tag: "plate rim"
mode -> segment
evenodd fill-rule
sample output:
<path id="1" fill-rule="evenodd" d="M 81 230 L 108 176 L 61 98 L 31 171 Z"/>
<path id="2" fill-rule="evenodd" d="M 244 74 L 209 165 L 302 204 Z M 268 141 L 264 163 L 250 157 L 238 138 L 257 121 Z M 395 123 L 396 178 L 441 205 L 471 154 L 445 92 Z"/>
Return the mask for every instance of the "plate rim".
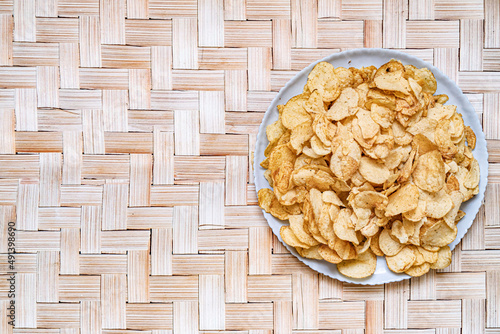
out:
<path id="1" fill-rule="evenodd" d="M 294 75 L 278 92 L 269 105 L 259 126 L 259 130 L 256 137 L 253 160 L 253 174 L 256 193 L 265 186 L 259 188 L 257 174 L 262 169 L 256 153 L 259 151 L 259 139 L 265 134 L 267 123 L 283 94 L 302 77 L 303 73 L 310 72 L 316 64 L 323 61 L 330 62 L 333 60 L 345 58 L 346 61 L 350 57 L 359 55 L 364 56 L 368 56 L 371 54 L 382 54 L 383 56 L 395 58 L 408 58 L 403 60 L 403 62 L 410 63 L 414 61 L 422 63 L 433 73 L 438 83 L 445 84 L 447 89 L 454 92 L 461 102 L 460 106 L 465 107 L 473 111 L 475 117 L 471 117 L 474 124 L 482 131 L 476 132 L 477 142 L 485 145 L 476 146 L 484 157 L 484 160 L 478 161 L 481 168 L 481 174 L 479 188 L 479 192 L 475 197 L 479 198 L 479 204 L 471 208 L 476 211 L 470 222 L 461 235 L 457 235 L 456 239 L 449 245 L 452 251 L 461 241 L 472 225 L 481 207 L 484 203 L 484 199 L 487 182 L 488 172 L 488 154 L 485 136 L 482 125 L 474 108 L 459 86 L 445 74 L 436 67 L 422 59 L 410 54 L 396 50 L 379 48 L 359 48 L 333 53 L 321 59 L 314 61 Z M 297 251 L 292 247 L 283 242 L 280 235 L 275 233 L 269 219 L 276 219 L 262 209 L 264 216 L 273 233 L 278 239 L 288 250 L 293 255 L 300 261 L 316 272 L 325 275 L 343 282 L 364 285 L 376 285 L 400 281 L 411 278 L 409 275 L 392 273 L 391 278 L 374 282 L 367 282 L 373 275 L 363 279 L 355 279 L 339 274 L 335 277 L 330 274 L 319 271 L 314 264 L 321 261 L 310 259 L 306 259 L 298 255 Z M 381 260 L 385 261 L 384 257 L 377 257 L 377 266 Z M 267 142 L 267 135 L 265 139 Z"/>

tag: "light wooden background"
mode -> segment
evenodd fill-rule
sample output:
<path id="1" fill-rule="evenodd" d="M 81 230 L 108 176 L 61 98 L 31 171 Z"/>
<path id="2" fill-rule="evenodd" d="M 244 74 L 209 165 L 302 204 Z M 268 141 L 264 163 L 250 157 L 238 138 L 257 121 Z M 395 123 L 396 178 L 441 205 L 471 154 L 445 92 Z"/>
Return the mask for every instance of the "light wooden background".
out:
<path id="1" fill-rule="evenodd" d="M 0 0 L 0 234 L 0 271 L 6 272 L 7 221 L 17 219 L 17 330 L 6 325 L 7 289 L 6 276 L 0 274 L 0 333 L 119 334 L 215 333 L 238 334 L 300 333 L 359 334 L 499 334 L 500 326 L 500 1 L 492 0 L 178 0 Z M 490 176 L 485 205 L 468 234 L 456 250 L 451 268 L 399 283 L 374 286 L 347 285 L 314 273 L 291 256 L 273 236 L 257 205 L 250 163 L 256 135 L 263 113 L 279 88 L 307 64 L 332 53 L 363 46 L 401 49 L 434 64 L 461 85 L 482 119 L 490 153 Z"/>

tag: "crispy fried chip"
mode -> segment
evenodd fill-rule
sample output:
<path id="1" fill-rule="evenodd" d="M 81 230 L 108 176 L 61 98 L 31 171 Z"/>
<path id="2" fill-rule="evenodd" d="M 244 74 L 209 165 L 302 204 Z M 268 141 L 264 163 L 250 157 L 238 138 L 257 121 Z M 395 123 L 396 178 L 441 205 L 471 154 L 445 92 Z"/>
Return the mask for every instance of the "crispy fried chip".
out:
<path id="1" fill-rule="evenodd" d="M 312 247 L 307 244 L 301 242 L 295 235 L 289 226 L 282 226 L 280 229 L 280 235 L 284 242 L 289 245 L 295 247 L 307 248 Z"/>
<path id="2" fill-rule="evenodd" d="M 398 214 L 406 212 L 414 209 L 418 206 L 419 194 L 418 188 L 412 184 L 407 184 L 396 191 L 396 192 L 389 196 L 389 200 L 388 204 L 386 208 L 386 216 L 394 216 Z"/>
<path id="3" fill-rule="evenodd" d="M 430 220 L 430 223 L 423 226 L 421 230 L 421 240 L 423 245 L 438 247 L 442 247 L 447 245 L 453 241 L 456 237 L 457 233 L 457 229 L 454 225 L 452 229 L 442 219 L 440 220 Z"/>
<path id="4" fill-rule="evenodd" d="M 340 95 L 341 82 L 335 74 L 333 65 L 329 63 L 325 62 L 318 62 L 310 73 L 308 77 L 307 84 L 309 91 L 314 92 L 316 89 L 322 97 L 324 102 L 330 102 L 336 99 Z"/>
<path id="5" fill-rule="evenodd" d="M 304 216 L 302 215 L 290 215 L 289 217 L 290 227 L 298 239 L 303 243 L 309 246 L 314 246 L 318 244 L 318 240 L 317 242 L 309 233 L 307 233 L 304 227 Z"/>
<path id="6" fill-rule="evenodd" d="M 426 262 L 416 266 L 417 265 L 415 265 L 406 270 L 405 273 L 413 277 L 418 277 L 423 275 L 427 273 L 430 269 L 430 264 Z"/>
<path id="7" fill-rule="evenodd" d="M 301 256 L 305 258 L 320 260 L 323 260 L 323 258 L 319 252 L 319 245 L 318 245 L 308 248 L 296 247 L 296 249 L 300 256 Z"/>
<path id="8" fill-rule="evenodd" d="M 413 179 L 416 185 L 421 189 L 430 192 L 434 192 L 438 191 L 442 189 L 445 183 L 445 169 L 443 160 L 439 152 L 435 150 L 427 153 L 419 157 L 415 169 L 413 173 Z"/>
<path id="9" fill-rule="evenodd" d="M 373 159 L 366 157 L 362 157 L 360 162 L 359 169 L 360 174 L 367 180 L 375 184 L 382 184 L 390 177 L 390 172 L 388 168 L 383 164 L 378 163 Z"/>
<path id="10" fill-rule="evenodd" d="M 370 276 L 375 272 L 377 261 L 376 255 L 370 250 L 367 250 L 359 255 L 357 259 L 344 261 L 338 264 L 337 267 L 338 271 L 345 276 L 353 278 L 362 278 Z"/>
<path id="11" fill-rule="evenodd" d="M 392 237 L 389 229 L 383 229 L 379 237 L 379 245 L 380 249 L 385 255 L 392 256 L 397 254 L 404 246 L 404 245 L 397 241 Z"/>
<path id="12" fill-rule="evenodd" d="M 320 255 L 328 262 L 336 264 L 340 263 L 343 259 L 336 253 L 336 251 L 330 248 L 326 245 L 320 245 L 318 249 Z"/>
<path id="13" fill-rule="evenodd" d="M 407 246 L 402 248 L 398 253 L 392 256 L 386 256 L 387 267 L 388 266 L 390 270 L 397 273 L 401 273 L 407 270 L 412 266 L 416 259 L 416 255 L 414 251 L 411 247 Z"/>
<path id="14" fill-rule="evenodd" d="M 452 256 L 451 251 L 449 246 L 443 246 L 445 247 L 441 247 L 437 253 L 438 257 L 436 262 L 431 264 L 431 268 L 434 269 L 443 269 L 447 267 L 451 264 Z"/>

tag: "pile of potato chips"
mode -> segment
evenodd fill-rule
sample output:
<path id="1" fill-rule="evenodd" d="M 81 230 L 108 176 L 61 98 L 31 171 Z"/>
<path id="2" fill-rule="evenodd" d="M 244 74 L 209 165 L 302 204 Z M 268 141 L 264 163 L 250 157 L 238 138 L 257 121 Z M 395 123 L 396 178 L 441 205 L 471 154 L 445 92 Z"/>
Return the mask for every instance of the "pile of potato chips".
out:
<path id="1" fill-rule="evenodd" d="M 376 268 L 376 256 L 385 256 L 388 266 L 393 272 L 419 276 L 433 269 L 441 269 L 451 264 L 451 252 L 448 245 L 456 238 L 458 221 L 466 214 L 460 210 L 460 205 L 478 193 L 479 165 L 472 153 L 476 138 L 470 127 L 464 125 L 462 117 L 453 105 L 444 105 L 449 98 L 445 95 L 435 95 L 437 84 L 431 71 L 392 60 L 381 67 L 337 68 L 326 62 L 319 62 L 310 73 L 302 94 L 293 97 L 284 105 L 278 106 L 280 119 L 266 128 L 269 144 L 265 151 L 266 158 L 260 165 L 267 170 L 264 175 L 273 189 L 261 189 L 258 194 L 260 207 L 281 220 L 289 220 L 289 225 L 281 227 L 280 235 L 288 245 L 293 246 L 302 257 L 328 261 L 336 264 L 340 273 L 351 278 L 363 278 L 372 275 Z"/>

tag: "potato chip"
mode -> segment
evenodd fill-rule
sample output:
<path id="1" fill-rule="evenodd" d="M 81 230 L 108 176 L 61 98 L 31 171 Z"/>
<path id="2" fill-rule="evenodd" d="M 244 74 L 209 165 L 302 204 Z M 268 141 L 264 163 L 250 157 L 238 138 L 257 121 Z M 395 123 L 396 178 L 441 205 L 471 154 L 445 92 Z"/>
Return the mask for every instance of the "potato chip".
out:
<path id="1" fill-rule="evenodd" d="M 438 151 L 431 151 L 419 157 L 417 161 L 415 169 L 413 173 L 413 180 L 418 187 L 423 190 L 430 192 L 434 192 L 438 191 L 442 189 L 445 183 L 445 172 L 444 163 L 442 158 Z"/>
<path id="2" fill-rule="evenodd" d="M 414 75 L 413 77 L 422 88 L 422 91 L 426 93 L 433 94 L 435 93 L 437 88 L 437 84 L 436 80 L 434 76 L 430 70 L 426 68 L 417 68 L 415 69 L 414 70 Z"/>
<path id="3" fill-rule="evenodd" d="M 419 133 L 414 136 L 412 140 L 412 145 L 416 147 L 418 155 L 421 156 L 427 153 L 438 149 L 437 145 L 422 134 Z"/>
<path id="4" fill-rule="evenodd" d="M 322 97 L 324 102 L 329 102 L 333 101 L 339 97 L 340 93 L 341 83 L 335 74 L 333 65 L 327 62 L 318 62 L 308 76 L 307 85 L 309 91 L 314 92 L 316 89 Z"/>
<path id="5" fill-rule="evenodd" d="M 460 206 L 463 200 L 463 195 L 460 191 L 456 190 L 451 192 L 449 196 L 451 197 L 453 207 L 448 212 L 443 218 L 443 219 L 447 225 L 452 229 L 455 224 L 455 218 L 456 218 L 460 208 Z"/>
<path id="6" fill-rule="evenodd" d="M 410 221 L 416 222 L 422 220 L 426 215 L 427 202 L 423 199 L 419 197 L 418 203 L 416 208 L 412 210 L 405 212 L 402 214 L 404 218 Z"/>
<path id="7" fill-rule="evenodd" d="M 315 116 L 314 121 L 312 125 L 314 132 L 324 145 L 331 146 L 331 141 L 336 132 L 336 126 L 331 122 L 322 114 Z"/>
<path id="8" fill-rule="evenodd" d="M 430 269 L 430 264 L 425 262 L 425 263 L 415 266 L 415 265 L 406 270 L 405 273 L 413 277 L 419 277 L 427 273 Z"/>
<path id="9" fill-rule="evenodd" d="M 453 241 L 456 237 L 457 233 L 457 227 L 450 228 L 442 219 L 440 220 L 430 220 L 430 223 L 423 226 L 421 230 L 421 239 L 422 245 L 427 245 L 437 247 L 442 247 L 447 245 Z"/>
<path id="10" fill-rule="evenodd" d="M 358 245 L 359 241 L 356 233 L 354 229 L 354 226 L 351 221 L 351 217 L 352 211 L 349 209 L 343 208 L 345 209 L 341 209 L 333 225 L 336 236 L 341 239 L 351 242 L 356 245 Z"/>
<path id="11" fill-rule="evenodd" d="M 354 115 L 358 110 L 358 101 L 359 97 L 356 91 L 349 87 L 342 90 L 342 92 L 336 101 L 332 105 L 326 114 L 327 118 L 334 121 L 339 121 L 345 119 L 346 117 Z"/>
<path id="12" fill-rule="evenodd" d="M 468 146 L 472 149 L 474 149 L 476 145 L 476 138 L 475 134 L 472 129 L 468 126 L 466 126 L 464 131 Z"/>
<path id="13" fill-rule="evenodd" d="M 440 103 L 436 103 L 433 107 L 429 108 L 427 112 L 427 117 L 431 119 L 433 119 L 439 122 L 440 121 L 445 119 L 449 119 L 456 111 L 456 106 L 450 105 L 448 105 L 444 106 L 444 105 Z"/>
<path id="14" fill-rule="evenodd" d="M 419 246 L 418 245 L 417 250 L 422 256 L 425 262 L 427 262 L 431 264 L 436 263 L 438 259 L 438 252 L 433 252 L 425 249 L 425 248 Z"/>
<path id="15" fill-rule="evenodd" d="M 403 76 L 403 71 L 396 71 L 394 72 L 386 73 L 382 75 L 375 76 L 374 81 L 376 87 L 384 91 L 392 91 L 399 92 L 405 95 L 409 95 L 411 90 L 408 82 Z"/>
<path id="16" fill-rule="evenodd" d="M 359 167 L 359 163 L 361 159 L 361 151 L 358 144 L 353 140 L 349 140 L 342 145 L 337 147 L 336 151 L 332 151 L 332 155 L 330 159 L 330 167 L 332 171 L 339 179 L 343 181 L 347 180 L 357 171 Z"/>
<path id="17" fill-rule="evenodd" d="M 344 261 L 338 264 L 337 267 L 338 270 L 342 275 L 353 278 L 362 278 L 370 276 L 374 273 L 376 269 L 377 259 L 375 254 L 371 250 L 367 250 L 359 255 L 357 259 Z"/>
<path id="18" fill-rule="evenodd" d="M 292 129 L 290 137 L 290 143 L 291 147 L 295 150 L 296 154 L 300 154 L 304 145 L 314 134 L 312 127 L 312 123 L 309 121 L 300 124 L 293 129 Z"/>
<path id="19" fill-rule="evenodd" d="M 301 213 L 300 215 L 290 215 L 289 217 L 290 227 L 297 238 L 303 243 L 309 246 L 314 246 L 319 244 L 319 242 L 306 232 L 304 228 L 304 217 Z"/>
<path id="20" fill-rule="evenodd" d="M 311 94 L 306 102 L 304 102 L 304 109 L 310 113 L 320 113 L 318 114 L 326 113 L 326 110 L 324 106 L 323 98 L 319 91 L 318 90 L 314 90 Z"/>
<path id="21" fill-rule="evenodd" d="M 344 207 L 345 206 L 344 204 L 338 196 L 336 192 L 332 191 L 326 191 L 322 193 L 322 200 L 327 203 L 335 204 L 336 206 L 340 206 Z"/>
<path id="22" fill-rule="evenodd" d="M 353 207 L 368 209 L 372 210 L 371 209 L 375 208 L 380 209 L 385 209 L 388 203 L 388 199 L 385 195 L 375 191 L 362 191 L 354 197 L 353 203 Z"/>
<path id="23" fill-rule="evenodd" d="M 315 135 L 311 138 L 310 142 L 312 150 L 318 155 L 321 156 L 327 155 L 327 154 L 331 153 L 331 147 L 326 145 Z"/>
<path id="24" fill-rule="evenodd" d="M 336 216 L 338 215 L 339 209 L 337 206 L 333 205 L 324 204 L 321 209 L 319 218 L 317 220 L 317 225 L 320 233 L 323 238 L 328 242 L 333 241 L 335 237 L 333 227 L 333 223 L 334 219 L 331 219 L 332 215 L 336 220 Z"/>
<path id="25" fill-rule="evenodd" d="M 341 263 L 343 260 L 334 250 L 330 248 L 326 245 L 319 245 L 318 250 L 319 254 L 328 262 L 336 264 Z"/>
<path id="26" fill-rule="evenodd" d="M 280 229 L 280 235 L 284 242 L 289 245 L 293 247 L 309 248 L 310 246 L 307 244 L 301 242 L 295 235 L 289 226 L 282 226 Z"/>
<path id="27" fill-rule="evenodd" d="M 411 268 L 416 259 L 415 251 L 411 247 L 407 246 L 401 249 L 398 253 L 392 256 L 386 256 L 387 267 L 388 266 L 390 270 L 396 273 L 400 273 L 404 272 L 410 268 Z"/>
<path id="28" fill-rule="evenodd" d="M 319 245 L 308 248 L 296 247 L 296 249 L 300 256 L 304 257 L 305 258 L 320 260 L 323 260 L 323 258 L 319 252 L 318 250 L 319 246 Z"/>
<path id="29" fill-rule="evenodd" d="M 415 136 L 418 134 L 420 134 L 424 136 L 430 141 L 434 141 L 434 134 L 438 123 L 436 120 L 428 118 L 423 118 L 418 122 L 408 127 L 406 130 L 410 133 Z"/>
<path id="30" fill-rule="evenodd" d="M 439 191 L 434 193 L 430 193 L 423 191 L 420 194 L 421 199 L 426 202 L 426 216 L 429 217 L 438 219 L 443 217 L 450 211 L 453 206 L 452 198 L 450 196 L 443 188 Z"/>
<path id="31" fill-rule="evenodd" d="M 266 134 L 268 139 L 270 143 L 274 143 L 278 141 L 279 139 L 286 131 L 287 130 L 283 125 L 280 118 L 275 122 L 266 127 Z"/>
<path id="32" fill-rule="evenodd" d="M 385 215 L 389 217 L 415 209 L 417 207 L 419 198 L 419 193 L 418 189 L 415 185 L 411 184 L 407 184 L 400 188 L 388 198 L 389 201 L 386 210 Z"/>
<path id="33" fill-rule="evenodd" d="M 368 224 L 360 229 L 361 234 L 367 238 L 372 237 L 378 233 L 380 229 L 380 228 L 376 222 L 379 218 L 377 217 L 372 217 L 368 222 Z"/>
<path id="34" fill-rule="evenodd" d="M 380 130 L 380 126 L 372 119 L 370 111 L 367 110 L 362 108 L 359 108 L 356 114 L 356 116 L 358 120 L 358 124 L 361 130 L 362 136 L 365 139 L 373 138 L 374 136 L 378 134 Z"/>
<path id="35" fill-rule="evenodd" d="M 453 158 L 458 151 L 457 146 L 453 142 L 451 138 L 450 129 L 450 123 L 451 123 L 450 119 L 444 119 L 439 122 L 436 128 L 434 135 L 434 139 L 443 157 L 449 159 Z"/>
<path id="36" fill-rule="evenodd" d="M 410 235 L 403 224 L 400 220 L 397 220 L 392 223 L 391 233 L 394 238 L 398 239 L 399 243 L 403 244 L 407 244 Z"/>
<path id="37" fill-rule="evenodd" d="M 480 176 L 479 165 L 476 159 L 472 159 L 470 166 L 470 169 L 465 180 L 464 181 L 464 186 L 470 189 L 472 189 L 478 186 L 480 180 Z"/>
<path id="38" fill-rule="evenodd" d="M 375 73 L 374 77 L 378 77 L 384 75 L 388 73 L 400 72 L 401 73 L 405 71 L 405 66 L 402 65 L 402 63 L 394 59 L 391 59 L 390 61 L 383 65 L 378 68 Z"/>
<path id="39" fill-rule="evenodd" d="M 451 251 L 449 246 L 445 246 L 440 248 L 437 254 L 438 254 L 438 258 L 436 262 L 432 264 L 431 263 L 431 268 L 434 269 L 443 269 L 449 266 L 451 263 L 452 256 Z"/>
<path id="40" fill-rule="evenodd" d="M 329 240 L 328 245 L 328 247 L 334 250 L 338 256 L 344 260 L 356 259 L 357 255 L 356 249 L 354 245 L 348 241 L 343 240 L 335 236 L 333 240 Z"/>
<path id="41" fill-rule="evenodd" d="M 395 115 L 394 111 L 386 107 L 379 105 L 375 103 L 372 103 L 371 106 L 370 116 L 377 124 L 384 128 L 390 128 L 394 120 Z"/>
<path id="42" fill-rule="evenodd" d="M 306 94 L 301 94 L 290 99 L 286 104 L 281 115 L 281 120 L 284 127 L 291 130 L 298 125 L 308 121 L 312 121 L 312 118 L 308 112 L 304 109 L 304 104 L 308 97 Z"/>
<path id="43" fill-rule="evenodd" d="M 366 157 L 362 157 L 360 162 L 359 169 L 360 174 L 367 180 L 375 184 L 383 184 L 387 180 L 390 175 L 390 171 L 388 169 L 385 165 L 379 163 L 373 159 Z"/>
<path id="44" fill-rule="evenodd" d="M 399 242 L 392 237 L 389 229 L 383 229 L 379 237 L 379 245 L 380 249 L 385 255 L 392 256 L 397 254 L 404 246 L 404 245 Z"/>
<path id="45" fill-rule="evenodd" d="M 395 143 L 401 146 L 409 145 L 412 141 L 412 135 L 408 132 L 406 130 L 399 122 L 395 121 L 392 125 L 391 129 L 392 129 L 394 135 L 394 139 Z"/>
<path id="46" fill-rule="evenodd" d="M 465 127 L 463 119 L 461 115 L 457 113 L 455 113 L 451 116 L 450 121 L 450 136 L 452 140 L 455 144 L 459 142 L 463 138 L 464 134 Z"/>
<path id="47" fill-rule="evenodd" d="M 401 184 L 406 183 L 414 169 L 414 159 L 416 154 L 416 150 L 412 150 L 408 158 L 401 169 L 400 168 L 400 173 L 397 179 L 397 181 Z"/>

